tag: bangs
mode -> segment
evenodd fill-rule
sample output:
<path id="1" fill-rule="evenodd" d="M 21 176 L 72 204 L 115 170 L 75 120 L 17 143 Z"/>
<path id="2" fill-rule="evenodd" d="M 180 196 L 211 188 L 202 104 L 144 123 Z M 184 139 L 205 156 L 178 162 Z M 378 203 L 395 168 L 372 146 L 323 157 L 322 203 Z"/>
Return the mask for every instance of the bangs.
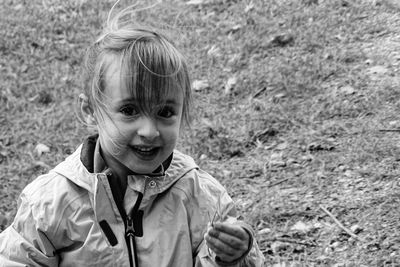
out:
<path id="1" fill-rule="evenodd" d="M 136 100 L 140 111 L 149 114 L 154 106 L 165 106 L 169 96 L 176 94 L 180 94 L 185 95 L 186 87 L 190 85 L 187 76 L 187 69 L 181 54 L 172 46 L 168 43 L 155 37 L 151 38 L 146 37 L 135 41 L 123 52 L 121 64 L 121 85 L 131 94 L 132 98 Z"/>

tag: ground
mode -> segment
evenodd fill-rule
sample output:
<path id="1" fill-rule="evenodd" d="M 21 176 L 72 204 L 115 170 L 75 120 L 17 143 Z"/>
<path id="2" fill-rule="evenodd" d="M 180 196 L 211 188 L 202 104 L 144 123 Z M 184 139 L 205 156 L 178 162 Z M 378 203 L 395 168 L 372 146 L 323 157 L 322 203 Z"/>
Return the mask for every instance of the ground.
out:
<path id="1" fill-rule="evenodd" d="M 194 105 L 192 126 L 184 132 L 179 148 L 192 156 L 201 167 L 211 173 L 227 187 L 244 219 L 255 228 L 258 241 L 267 261 L 265 266 L 400 266 L 399 202 L 400 134 L 399 103 L 400 29 L 400 4 L 393 0 L 324 0 L 281 1 L 171 0 L 139 13 L 136 19 L 167 30 L 188 58 L 193 80 Z M 81 91 L 81 61 L 85 48 L 98 35 L 113 1 L 17 1 L 5 0 L 0 12 L 0 54 L 0 178 L 0 231 L 11 223 L 16 211 L 18 195 L 26 184 L 42 173 L 46 172 L 71 153 L 88 133 L 93 132 L 76 119 L 76 98 Z"/>

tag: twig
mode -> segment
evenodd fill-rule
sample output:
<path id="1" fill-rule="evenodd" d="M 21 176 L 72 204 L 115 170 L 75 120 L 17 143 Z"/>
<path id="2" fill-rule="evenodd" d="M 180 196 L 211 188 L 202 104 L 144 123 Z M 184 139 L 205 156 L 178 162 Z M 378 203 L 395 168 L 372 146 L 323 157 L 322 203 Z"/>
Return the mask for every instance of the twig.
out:
<path id="1" fill-rule="evenodd" d="M 216 209 L 212 218 L 210 222 L 211 222 L 211 226 L 213 227 L 214 225 L 214 221 L 217 214 L 217 209 Z"/>
<path id="2" fill-rule="evenodd" d="M 379 129 L 380 132 L 400 132 L 400 129 Z"/>
<path id="3" fill-rule="evenodd" d="M 290 178 L 284 178 L 268 185 L 267 187 L 270 188 L 277 185 L 282 183 L 288 180 Z"/>
<path id="4" fill-rule="evenodd" d="M 212 220 L 211 218 L 209 213 L 208 212 L 209 221 L 212 227 L 214 227 L 214 223 L 217 215 L 222 219 L 221 214 L 221 206 L 220 208 L 221 202 L 220 204 L 221 200 L 221 196 L 220 196 L 217 201 L 217 206 L 213 215 Z"/>
<path id="5" fill-rule="evenodd" d="M 256 98 L 268 88 L 264 87 L 259 90 L 254 94 L 253 94 L 252 98 Z"/>
<path id="6" fill-rule="evenodd" d="M 321 204 L 320 206 L 319 206 L 321 210 L 322 210 L 333 219 L 336 224 L 343 230 L 348 234 L 355 239 L 356 239 L 360 241 L 365 241 L 360 238 L 360 237 L 355 234 L 350 230 L 343 225 L 338 219 L 324 207 Z"/>
<path id="7" fill-rule="evenodd" d="M 313 247 L 317 247 L 317 244 L 314 242 L 310 242 L 303 240 L 297 240 L 289 238 L 277 237 L 273 237 L 275 238 L 269 238 L 262 240 L 265 241 L 274 242 L 276 241 L 286 243 L 292 243 L 294 244 L 308 246 Z"/>

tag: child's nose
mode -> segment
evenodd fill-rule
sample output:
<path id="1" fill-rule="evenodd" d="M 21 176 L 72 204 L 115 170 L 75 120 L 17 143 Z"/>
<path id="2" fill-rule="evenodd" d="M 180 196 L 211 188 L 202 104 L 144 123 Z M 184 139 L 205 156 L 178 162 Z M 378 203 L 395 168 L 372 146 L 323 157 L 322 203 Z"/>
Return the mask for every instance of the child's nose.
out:
<path id="1" fill-rule="evenodd" d="M 149 140 L 152 140 L 158 137 L 160 134 L 157 127 L 156 123 L 152 118 L 145 116 L 144 116 L 141 121 L 140 126 L 137 132 L 139 136 Z"/>

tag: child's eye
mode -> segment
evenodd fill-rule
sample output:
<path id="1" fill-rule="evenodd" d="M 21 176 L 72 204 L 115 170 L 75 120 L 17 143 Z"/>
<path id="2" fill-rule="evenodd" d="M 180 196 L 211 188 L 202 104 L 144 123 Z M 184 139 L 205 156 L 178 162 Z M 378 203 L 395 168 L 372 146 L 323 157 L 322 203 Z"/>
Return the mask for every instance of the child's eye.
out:
<path id="1" fill-rule="evenodd" d="M 132 105 L 125 105 L 127 106 L 122 106 L 119 111 L 121 113 L 126 116 L 133 116 L 138 114 L 139 113 L 136 107 Z"/>
<path id="2" fill-rule="evenodd" d="M 175 115 L 175 110 L 173 108 L 169 107 L 165 107 L 161 109 L 160 109 L 158 113 L 158 116 L 165 118 L 169 118 Z"/>

